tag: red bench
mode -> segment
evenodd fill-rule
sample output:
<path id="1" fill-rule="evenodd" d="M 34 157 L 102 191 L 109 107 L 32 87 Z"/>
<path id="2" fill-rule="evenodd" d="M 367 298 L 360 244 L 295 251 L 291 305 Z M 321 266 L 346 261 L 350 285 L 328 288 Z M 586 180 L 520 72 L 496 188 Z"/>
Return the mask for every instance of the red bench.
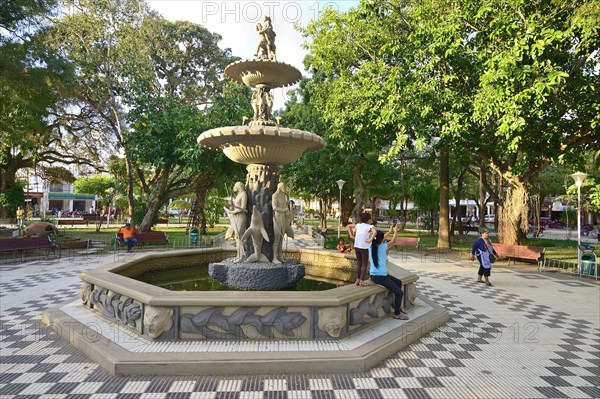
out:
<path id="1" fill-rule="evenodd" d="M 0 253 L 11 252 L 19 252 L 21 256 L 23 260 L 23 251 L 46 249 L 49 254 L 50 249 L 54 252 L 57 247 L 48 236 L 40 236 L 38 237 L 30 237 L 14 238 L 0 239 Z"/>
<path id="2" fill-rule="evenodd" d="M 169 243 L 169 242 L 166 232 L 149 232 L 147 233 L 136 233 L 135 237 L 137 240 L 139 245 L 144 246 L 144 244 L 158 243 L 165 244 L 166 247 Z M 117 243 L 121 245 L 125 245 L 122 234 L 118 232 L 116 236 L 117 238 Z"/>
<path id="3" fill-rule="evenodd" d="M 88 225 L 88 220 L 80 219 L 59 219 L 57 222 L 58 225 L 74 226 L 75 225 Z"/>
<path id="4" fill-rule="evenodd" d="M 516 259 L 530 261 L 536 261 L 540 266 L 543 262 L 544 259 L 545 247 L 513 245 L 497 243 L 493 243 L 493 248 L 497 253 L 499 258 L 505 258 L 509 260 L 509 265 L 512 258 L 514 264 Z"/>
<path id="5" fill-rule="evenodd" d="M 396 237 L 395 241 L 390 243 L 390 245 L 394 245 L 396 248 L 399 247 L 414 247 L 417 251 L 419 246 L 420 241 L 420 237 Z"/>
<path id="6" fill-rule="evenodd" d="M 62 257 L 62 250 L 68 250 L 83 249 L 87 251 L 91 246 L 91 239 L 76 239 L 72 240 L 65 241 L 58 243 L 59 253 L 59 257 Z"/>
<path id="7" fill-rule="evenodd" d="M 82 217 L 84 220 L 95 221 L 106 221 L 107 219 L 107 217 L 106 216 L 90 214 L 85 214 L 87 215 L 82 215 Z"/>

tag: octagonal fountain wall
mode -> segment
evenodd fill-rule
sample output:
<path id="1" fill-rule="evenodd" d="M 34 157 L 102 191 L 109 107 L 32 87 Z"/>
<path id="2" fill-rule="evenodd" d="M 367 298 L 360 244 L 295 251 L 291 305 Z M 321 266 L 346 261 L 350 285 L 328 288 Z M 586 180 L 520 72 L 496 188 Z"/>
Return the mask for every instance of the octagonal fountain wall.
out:
<path id="1" fill-rule="evenodd" d="M 368 287 L 357 287 L 352 284 L 324 291 L 311 292 L 273 291 L 250 292 L 246 291 L 172 291 L 136 280 L 136 277 L 147 271 L 196 266 L 219 261 L 232 255 L 233 251 L 218 249 L 203 249 L 199 250 L 184 250 L 173 253 L 152 253 L 130 261 L 110 265 L 82 273 L 83 284 L 79 294 L 85 307 L 152 340 L 209 340 L 213 339 L 272 340 L 335 339 L 347 337 L 384 318 L 389 318 L 393 297 L 387 290 L 375 285 Z M 306 277 L 332 282 L 353 281 L 356 259 L 352 256 L 319 250 L 298 250 L 286 252 L 286 256 L 305 265 Z M 402 279 L 405 286 L 405 308 L 410 309 L 418 294 L 414 284 L 418 276 L 390 264 L 390 272 Z"/>

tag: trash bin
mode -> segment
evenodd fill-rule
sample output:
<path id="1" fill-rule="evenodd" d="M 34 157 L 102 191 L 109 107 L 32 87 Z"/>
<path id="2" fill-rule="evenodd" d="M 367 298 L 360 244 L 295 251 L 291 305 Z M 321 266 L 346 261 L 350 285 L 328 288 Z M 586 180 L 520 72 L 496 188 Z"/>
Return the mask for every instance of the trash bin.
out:
<path id="1" fill-rule="evenodd" d="M 190 244 L 197 244 L 199 240 L 199 229 L 196 227 L 192 227 L 190 230 Z"/>
<path id="2" fill-rule="evenodd" d="M 579 248 L 581 248 L 582 254 L 581 258 L 582 274 L 589 276 L 596 276 L 596 254 L 594 253 L 595 247 L 590 245 L 583 245 Z"/>

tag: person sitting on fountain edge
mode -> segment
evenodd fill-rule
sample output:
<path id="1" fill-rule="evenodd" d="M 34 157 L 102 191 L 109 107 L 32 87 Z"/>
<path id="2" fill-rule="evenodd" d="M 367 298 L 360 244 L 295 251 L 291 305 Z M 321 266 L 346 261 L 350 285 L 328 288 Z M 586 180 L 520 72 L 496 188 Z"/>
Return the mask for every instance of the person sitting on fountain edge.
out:
<path id="1" fill-rule="evenodd" d="M 338 238 L 337 247 L 337 248 L 340 253 L 351 253 L 352 249 L 352 248 L 351 244 L 346 244 L 344 239 L 345 238 L 342 237 Z"/>
<path id="2" fill-rule="evenodd" d="M 369 249 L 370 271 L 370 277 L 373 282 L 386 288 L 394 294 L 394 311 L 393 318 L 401 320 L 408 320 L 408 315 L 402 309 L 402 305 L 403 293 L 401 280 L 387 273 L 387 258 L 391 247 L 389 244 L 390 241 L 395 241 L 397 233 L 397 225 L 390 226 L 390 230 L 385 235 L 382 231 L 378 230 L 373 238 L 368 239 L 373 242 Z M 388 239 L 393 230 L 393 238 Z"/>

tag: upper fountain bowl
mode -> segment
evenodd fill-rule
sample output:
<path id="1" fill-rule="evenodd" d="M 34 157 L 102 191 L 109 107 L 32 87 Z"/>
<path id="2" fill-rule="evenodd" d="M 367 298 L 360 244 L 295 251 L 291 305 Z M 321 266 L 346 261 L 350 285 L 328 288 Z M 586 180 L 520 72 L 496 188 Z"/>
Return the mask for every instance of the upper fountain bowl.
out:
<path id="1" fill-rule="evenodd" d="M 197 142 L 205 147 L 216 150 L 221 150 L 230 159 L 235 162 L 248 165 L 252 164 L 273 165 L 285 165 L 294 162 L 305 152 L 319 151 L 326 146 L 325 141 L 317 135 L 307 131 L 276 126 L 233 126 L 216 128 L 204 132 L 198 137 Z"/>
<path id="2" fill-rule="evenodd" d="M 225 75 L 230 79 L 239 83 L 242 83 L 253 88 L 260 84 L 275 88 L 288 86 L 297 83 L 301 78 L 301 74 L 298 69 L 286 63 L 264 59 L 258 59 L 254 60 L 242 60 L 229 64 L 225 69 Z"/>

